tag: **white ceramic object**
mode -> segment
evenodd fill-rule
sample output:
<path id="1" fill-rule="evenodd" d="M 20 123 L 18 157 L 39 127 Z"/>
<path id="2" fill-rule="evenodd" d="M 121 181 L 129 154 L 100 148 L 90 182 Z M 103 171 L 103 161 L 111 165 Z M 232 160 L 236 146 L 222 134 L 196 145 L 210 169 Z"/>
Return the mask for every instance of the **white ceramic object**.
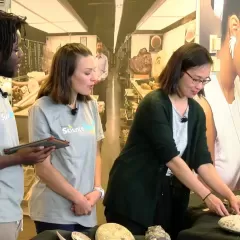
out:
<path id="1" fill-rule="evenodd" d="M 82 233 L 78 232 L 72 232 L 71 236 L 73 240 L 91 240 L 91 239 Z"/>
<path id="2" fill-rule="evenodd" d="M 63 237 L 62 236 L 57 230 L 56 233 L 57 235 L 60 240 L 67 240 Z"/>

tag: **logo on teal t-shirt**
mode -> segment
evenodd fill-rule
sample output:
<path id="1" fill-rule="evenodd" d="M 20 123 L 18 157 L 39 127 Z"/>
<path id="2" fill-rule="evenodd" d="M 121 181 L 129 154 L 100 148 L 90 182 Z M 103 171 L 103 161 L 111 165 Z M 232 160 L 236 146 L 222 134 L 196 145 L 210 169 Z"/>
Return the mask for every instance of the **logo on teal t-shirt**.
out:
<path id="1" fill-rule="evenodd" d="M 91 125 L 84 124 L 83 126 L 78 127 L 74 127 L 70 125 L 66 126 L 68 127 L 63 127 L 62 130 L 63 134 L 81 133 L 92 133 L 92 135 L 95 131 L 95 128 L 93 124 Z"/>
<path id="2" fill-rule="evenodd" d="M 0 120 L 4 121 L 14 118 L 14 114 L 11 110 L 11 112 L 0 112 Z"/>

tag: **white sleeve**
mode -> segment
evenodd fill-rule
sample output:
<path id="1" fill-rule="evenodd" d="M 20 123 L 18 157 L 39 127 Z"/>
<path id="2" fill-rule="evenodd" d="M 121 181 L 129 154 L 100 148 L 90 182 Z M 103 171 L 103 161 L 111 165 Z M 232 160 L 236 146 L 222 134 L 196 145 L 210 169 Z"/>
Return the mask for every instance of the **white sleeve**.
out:
<path id="1" fill-rule="evenodd" d="M 95 123 L 95 132 L 97 141 L 99 141 L 103 139 L 104 139 L 104 134 L 102 126 L 101 120 L 98 109 L 98 105 L 97 101 L 94 101 L 94 107 Z"/>
<path id="2" fill-rule="evenodd" d="M 105 57 L 105 67 L 104 72 L 101 76 L 100 79 L 104 79 L 105 80 L 108 76 L 109 67 L 108 64 L 108 59 L 109 58 Z"/>

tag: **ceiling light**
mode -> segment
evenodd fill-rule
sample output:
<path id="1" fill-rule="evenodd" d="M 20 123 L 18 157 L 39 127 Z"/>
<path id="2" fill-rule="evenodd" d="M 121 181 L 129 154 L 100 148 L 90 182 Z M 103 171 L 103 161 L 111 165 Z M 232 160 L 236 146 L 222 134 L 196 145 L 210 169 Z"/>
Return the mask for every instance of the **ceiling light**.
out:
<path id="1" fill-rule="evenodd" d="M 117 42 L 119 30 L 122 17 L 123 8 L 124 0 L 115 0 L 115 18 L 114 35 L 114 45 L 113 52 L 115 52 L 115 50 Z"/>
<path id="2" fill-rule="evenodd" d="M 170 0 L 166 1 L 160 0 L 150 8 L 137 25 L 137 30 L 161 30 L 167 27 L 181 19 L 186 16 L 194 12 L 196 12 L 197 6 L 197 0 Z"/>
<path id="3" fill-rule="evenodd" d="M 66 33 L 66 31 L 65 30 L 55 26 L 56 25 L 54 25 L 50 23 L 46 22 L 47 23 L 32 23 L 31 26 L 45 32 L 54 34 L 55 33 Z"/>
<path id="4" fill-rule="evenodd" d="M 12 0 L 12 4 L 11 11 L 15 14 L 27 17 L 27 23 L 31 26 L 48 33 L 64 33 L 83 32 L 87 32 L 87 27 L 80 18 L 76 16 L 76 12 L 67 4 L 66 0 L 52 0 L 48 1 L 47 6 L 43 4 L 41 0 Z"/>

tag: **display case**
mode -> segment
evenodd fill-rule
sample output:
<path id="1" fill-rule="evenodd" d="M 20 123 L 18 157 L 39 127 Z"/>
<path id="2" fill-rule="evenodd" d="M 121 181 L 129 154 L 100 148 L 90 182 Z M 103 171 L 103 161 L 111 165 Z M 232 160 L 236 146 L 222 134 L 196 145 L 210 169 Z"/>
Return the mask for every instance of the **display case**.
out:
<path id="1" fill-rule="evenodd" d="M 125 89 L 124 102 L 124 107 L 120 109 L 120 116 L 121 120 L 120 129 L 121 127 L 120 134 L 120 144 L 121 148 L 123 148 L 126 142 L 128 136 L 129 130 L 132 124 L 136 111 L 141 100 L 149 93 L 155 89 L 159 88 L 159 85 L 156 83 L 154 78 L 148 79 L 130 78 L 129 81 L 129 88 Z"/>

